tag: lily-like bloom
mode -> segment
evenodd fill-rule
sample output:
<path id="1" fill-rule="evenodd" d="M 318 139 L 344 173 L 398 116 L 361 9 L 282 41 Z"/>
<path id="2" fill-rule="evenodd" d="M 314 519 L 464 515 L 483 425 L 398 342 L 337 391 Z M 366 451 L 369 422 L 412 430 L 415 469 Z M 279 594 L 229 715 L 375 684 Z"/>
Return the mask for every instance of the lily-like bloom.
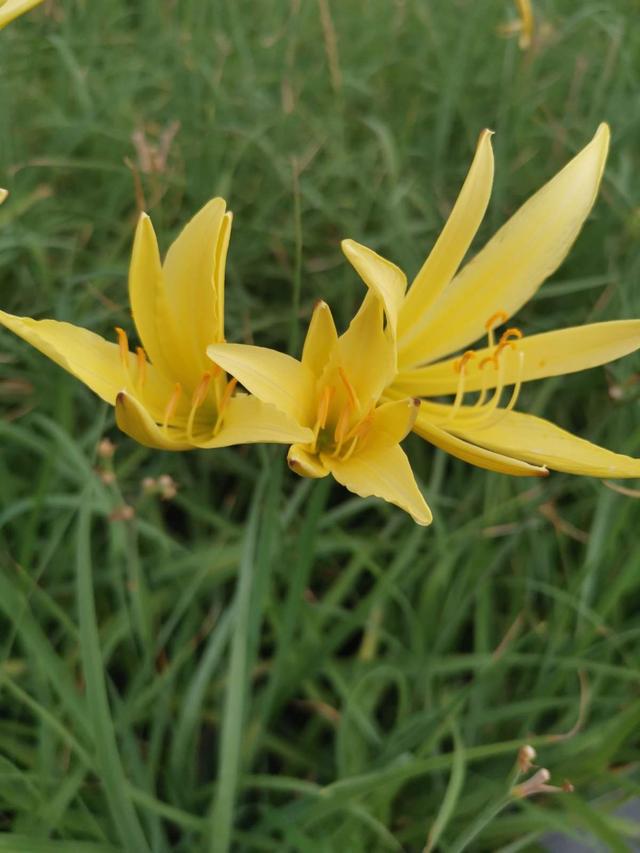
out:
<path id="1" fill-rule="evenodd" d="M 19 317 L 0 311 L 0 323 L 48 356 L 91 388 L 99 397 L 116 407 L 116 420 L 121 430 L 145 446 L 171 450 L 221 447 L 239 443 L 260 442 L 288 443 L 308 440 L 310 433 L 277 409 L 245 394 L 236 393 L 236 381 L 206 357 L 207 344 L 224 340 L 224 272 L 232 218 L 223 200 L 217 197 L 204 206 L 191 220 L 171 246 L 162 265 L 151 219 L 142 213 L 136 230 L 129 276 L 129 292 L 133 317 L 142 346 L 131 353 L 125 331 L 116 327 L 117 342 L 109 342 L 91 331 L 63 322 Z"/>
<path id="2" fill-rule="evenodd" d="M 43 2 L 43 0 L 0 0 L 0 29 L 4 28 L 7 24 L 36 6 Z"/>
<path id="3" fill-rule="evenodd" d="M 218 344 L 207 347 L 209 356 L 253 394 L 278 408 L 310 431 L 310 437 L 291 446 L 287 457 L 290 467 L 299 475 L 318 478 L 332 474 L 338 482 L 359 496 L 377 496 L 404 509 L 421 525 L 430 524 L 431 514 L 417 486 L 408 459 L 399 444 L 413 426 L 420 402 L 409 397 L 391 401 L 381 401 L 382 391 L 392 382 L 396 368 L 395 343 L 384 329 L 383 302 L 375 292 L 370 292 L 346 331 L 339 337 L 327 303 L 319 302 L 314 311 L 305 341 L 301 360 L 273 350 L 240 344 Z"/>
<path id="4" fill-rule="evenodd" d="M 425 439 L 453 455 L 484 468 L 514 475 L 546 475 L 548 468 L 576 474 L 611 478 L 640 476 L 640 461 L 605 449 L 581 439 L 539 417 L 514 411 L 523 382 L 575 372 L 611 361 L 640 348 L 640 320 L 627 320 L 595 323 L 525 337 L 520 329 L 510 324 L 510 319 L 560 264 L 576 238 L 595 200 L 608 152 L 609 128 L 602 123 L 590 143 L 519 209 L 471 261 L 458 270 L 486 211 L 492 185 L 494 164 L 489 130 L 481 135 L 473 163 L 447 223 L 404 298 L 395 301 L 389 332 L 397 338 L 399 372 L 385 391 L 387 400 L 413 395 L 423 401 L 413 429 Z M 379 293 L 389 278 L 405 279 L 400 270 L 365 247 L 347 239 L 342 247 L 367 285 Z M 482 336 L 487 340 L 476 349 L 468 348 Z"/>

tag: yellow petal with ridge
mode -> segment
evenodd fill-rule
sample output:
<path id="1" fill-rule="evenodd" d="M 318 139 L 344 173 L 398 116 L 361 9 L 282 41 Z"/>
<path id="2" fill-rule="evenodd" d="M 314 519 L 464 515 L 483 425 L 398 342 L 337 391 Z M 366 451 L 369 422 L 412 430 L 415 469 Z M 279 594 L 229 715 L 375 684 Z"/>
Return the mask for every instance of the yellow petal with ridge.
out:
<path id="1" fill-rule="evenodd" d="M 0 29 L 4 28 L 8 23 L 43 2 L 43 0 L 5 0 L 5 3 L 0 3 Z"/>
<path id="2" fill-rule="evenodd" d="M 418 366 L 463 349 L 484 335 L 486 321 L 499 310 L 509 317 L 528 301 L 547 277 L 557 269 L 575 240 L 594 203 L 604 168 L 609 144 L 609 127 L 601 123 L 592 141 L 552 179 L 530 198 L 459 273 L 430 312 L 422 336 L 403 352 L 401 364 L 405 367 Z"/>
<path id="3" fill-rule="evenodd" d="M 120 430 L 142 445 L 153 448 L 174 451 L 181 451 L 193 449 L 193 444 L 187 439 L 184 428 L 176 428 L 169 425 L 166 429 L 159 427 L 142 403 L 133 396 L 121 391 L 117 396 L 115 403 L 115 410 L 116 422 Z"/>
<path id="4" fill-rule="evenodd" d="M 497 410 L 495 424 L 482 427 L 470 427 L 465 430 L 463 421 L 456 419 L 455 432 L 460 437 L 489 449 L 556 470 L 574 474 L 604 478 L 617 478 L 640 477 L 640 460 L 621 454 L 615 453 L 578 437 L 548 421 L 532 415 L 513 411 L 509 412 Z"/>
<path id="5" fill-rule="evenodd" d="M 177 336 L 167 303 L 158 244 L 151 220 L 147 214 L 142 213 L 138 221 L 134 241 L 129 271 L 129 296 L 133 318 L 141 342 L 152 363 L 168 377 L 186 384 L 186 379 L 192 380 L 189 362 L 182 364 L 176 340 Z"/>
<path id="6" fill-rule="evenodd" d="M 529 381 L 576 372 L 611 362 L 640 348 L 640 320 L 622 320 L 589 324 L 527 336 L 517 341 L 515 349 L 506 347 L 500 355 L 504 385 L 510 385 L 519 381 Z M 454 366 L 459 359 L 453 358 L 419 368 L 400 372 L 393 383 L 393 391 L 424 397 L 455 394 L 460 376 Z M 470 392 L 480 390 L 484 386 L 488 389 L 495 387 L 498 380 L 498 369 L 487 360 L 481 370 L 479 365 L 492 355 L 493 350 L 484 348 L 476 351 L 476 357 L 465 364 L 465 390 Z"/>
<path id="7" fill-rule="evenodd" d="M 396 505 L 410 514 L 416 523 L 425 526 L 432 522 L 432 514 L 416 483 L 408 458 L 398 444 L 389 447 L 369 450 L 365 447 L 361 453 L 356 453 L 345 461 L 321 454 L 324 465 L 331 471 L 336 480 L 352 492 L 362 497 L 374 496 Z"/>
<path id="8" fill-rule="evenodd" d="M 423 334 L 429 319 L 428 311 L 435 303 L 452 280 L 467 252 L 484 216 L 491 195 L 494 173 L 494 161 L 491 141 L 492 131 L 484 129 L 480 135 L 474 158 L 464 183 L 449 217 L 434 246 L 410 287 L 400 313 L 399 328 L 399 359 L 401 364 L 406 361 L 404 354 Z"/>
<path id="9" fill-rule="evenodd" d="M 474 443 L 475 439 L 466 440 L 451 433 L 435 425 L 423 408 L 417 416 L 413 431 L 425 440 L 453 456 L 484 469 L 514 476 L 528 476 L 547 477 L 549 472 L 543 467 L 535 466 L 501 452 L 487 449 Z"/>
<path id="10" fill-rule="evenodd" d="M 219 331 L 222 327 L 222 319 L 219 315 L 219 297 L 216 290 L 223 280 L 230 219 L 225 220 L 225 201 L 220 198 L 213 198 L 186 225 L 168 250 L 163 267 L 163 272 L 168 304 L 175 327 L 180 332 L 179 345 L 196 383 L 209 367 L 205 352 L 207 345 L 220 340 Z"/>
<path id="11" fill-rule="evenodd" d="M 26 341 L 88 386 L 106 402 L 114 404 L 118 392 L 128 385 L 128 377 L 122 363 L 119 349 L 117 345 L 86 329 L 64 322 L 53 320 L 36 320 L 26 317 L 19 317 L 0 310 L 0 323 Z M 135 370 L 135 358 L 130 356 L 130 368 Z"/>
<path id="12" fill-rule="evenodd" d="M 289 450 L 287 456 L 287 461 L 290 468 L 299 475 L 304 477 L 316 479 L 326 477 L 330 472 L 323 464 L 319 456 L 308 452 L 301 444 L 294 444 Z"/>
<path id="13" fill-rule="evenodd" d="M 305 426 L 312 424 L 315 413 L 316 400 L 315 395 L 315 377 L 310 369 L 292 357 L 271 349 L 241 344 L 212 344 L 205 350 L 211 360 L 229 374 L 237 379 L 248 391 L 259 399 L 274 406 L 291 417 L 300 425 Z"/>
<path id="14" fill-rule="evenodd" d="M 326 371 L 327 378 L 334 370 L 342 368 L 354 389 L 361 407 L 368 408 L 371 403 L 377 403 L 384 389 L 392 380 L 395 374 L 395 343 L 384 332 L 382 317 L 382 303 L 371 289 L 367 294 L 358 312 L 351 322 L 348 328 L 338 340 Z"/>
<path id="15" fill-rule="evenodd" d="M 400 442 L 409 434 L 413 428 L 420 408 L 420 400 L 409 398 L 384 403 L 376 408 L 372 417 L 370 430 L 363 445 L 365 449 L 387 447 Z"/>
<path id="16" fill-rule="evenodd" d="M 303 365 L 309 368 L 317 378 L 321 375 L 329 359 L 338 337 L 335 325 L 329 305 L 321 300 L 315 306 L 305 339 L 301 361 Z"/>
<path id="17" fill-rule="evenodd" d="M 276 407 L 262 402 L 254 396 L 239 394 L 230 400 L 224 412 L 222 425 L 217 435 L 207 439 L 200 434 L 195 436 L 193 440 L 198 447 L 211 448 L 262 442 L 271 443 L 290 444 L 294 442 L 310 442 L 313 438 L 312 430 L 302 427 Z"/>
<path id="18" fill-rule="evenodd" d="M 406 288 L 406 276 L 398 267 L 370 249 L 350 239 L 344 239 L 341 244 L 344 254 L 370 290 L 375 293 L 382 303 L 393 338 L 396 337 L 398 318 Z"/>

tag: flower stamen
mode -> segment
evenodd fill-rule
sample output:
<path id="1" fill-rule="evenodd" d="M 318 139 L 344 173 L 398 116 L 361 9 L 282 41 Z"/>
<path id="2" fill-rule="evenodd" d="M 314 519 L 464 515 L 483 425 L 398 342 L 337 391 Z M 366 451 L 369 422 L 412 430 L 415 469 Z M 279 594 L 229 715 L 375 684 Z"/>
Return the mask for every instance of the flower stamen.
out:
<path id="1" fill-rule="evenodd" d="M 500 325 L 506 322 L 509 318 L 508 314 L 504 311 L 500 310 L 491 315 L 485 324 L 485 330 L 487 331 L 488 339 L 488 347 L 492 349 L 495 344 L 495 328 Z"/>
<path id="2" fill-rule="evenodd" d="M 222 426 L 224 413 L 234 392 L 237 384 L 237 378 L 233 378 L 227 382 L 218 408 L 218 414 L 215 426 L 214 427 L 214 434 L 216 436 Z"/>
<path id="3" fill-rule="evenodd" d="M 117 334 L 120 358 L 127 380 L 131 382 L 129 355 L 129 347 L 127 333 L 120 327 L 114 327 Z"/>
<path id="4" fill-rule="evenodd" d="M 146 379 L 146 369 L 147 365 L 146 360 L 146 355 L 143 347 L 139 346 L 136 349 L 137 371 L 136 381 L 139 389 L 143 389 Z"/>
<path id="5" fill-rule="evenodd" d="M 205 372 L 200 382 L 193 393 L 190 410 L 187 423 L 187 435 L 190 440 L 192 438 L 193 426 L 194 421 L 197 410 L 202 405 L 206 398 L 210 384 L 212 376 L 211 372 Z"/>
<path id="6" fill-rule="evenodd" d="M 359 407 L 359 402 L 356 393 L 343 368 L 339 366 L 338 372 L 343 383 L 347 391 L 349 397 L 350 403 L 354 410 L 358 411 Z"/>
<path id="7" fill-rule="evenodd" d="M 472 359 L 476 358 L 476 353 L 471 350 L 467 350 L 453 365 L 455 371 L 459 373 L 459 377 L 455 397 L 446 421 L 451 422 L 455 418 L 459 411 L 465 395 L 466 371 L 466 364 Z"/>
<path id="8" fill-rule="evenodd" d="M 172 420 L 177 408 L 182 392 L 182 385 L 178 382 L 175 386 L 170 398 L 166 406 L 163 418 L 162 429 L 166 431 L 171 420 Z"/>

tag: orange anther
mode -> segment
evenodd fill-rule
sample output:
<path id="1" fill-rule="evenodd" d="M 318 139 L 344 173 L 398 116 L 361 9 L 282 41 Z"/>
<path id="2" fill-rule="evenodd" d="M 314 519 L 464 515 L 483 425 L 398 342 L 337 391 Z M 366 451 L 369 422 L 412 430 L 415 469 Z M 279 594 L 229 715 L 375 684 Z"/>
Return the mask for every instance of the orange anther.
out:
<path id="1" fill-rule="evenodd" d="M 467 350 L 453 365 L 455 372 L 460 373 L 471 359 L 476 358 L 476 353 L 472 350 Z"/>
<path id="2" fill-rule="evenodd" d="M 128 370 L 129 364 L 129 350 L 127 334 L 121 327 L 114 327 L 118 337 L 118 344 L 120 352 L 120 357 L 124 367 Z"/>
<path id="3" fill-rule="evenodd" d="M 508 347 L 515 351 L 517 345 L 511 340 L 502 340 L 499 344 L 496 349 L 496 354 L 495 352 L 496 357 L 500 357 L 504 349 Z"/>
<path id="4" fill-rule="evenodd" d="M 485 326 L 486 331 L 490 331 L 492 329 L 496 326 L 506 322 L 509 318 L 507 313 L 501 310 L 496 312 L 486 321 Z"/>
<path id="5" fill-rule="evenodd" d="M 182 387 L 180 383 L 176 383 L 174 389 L 165 409 L 163 420 L 163 429 L 166 429 L 173 417 L 177 408 L 182 392 Z"/>
<path id="6" fill-rule="evenodd" d="M 227 382 L 219 407 L 218 418 L 221 417 L 229 402 L 232 396 L 234 391 L 237 384 L 237 378 L 233 378 Z"/>
<path id="7" fill-rule="evenodd" d="M 197 409 L 204 401 L 206 397 L 212 376 L 210 372 L 205 372 L 200 382 L 194 391 L 192 397 L 192 409 Z"/>
<path id="8" fill-rule="evenodd" d="M 338 372 L 342 381 L 348 393 L 351 404 L 354 409 L 357 409 L 359 405 L 357 396 L 354 389 L 345 372 L 343 368 L 339 366 Z"/>
<path id="9" fill-rule="evenodd" d="M 136 349 L 137 371 L 137 381 L 139 386 L 143 388 L 146 378 L 146 355 L 144 350 L 140 345 Z"/>
<path id="10" fill-rule="evenodd" d="M 334 440 L 336 444 L 334 455 L 338 455 L 348 432 L 349 422 L 351 414 L 351 408 L 348 406 L 341 411 L 334 433 Z"/>
<path id="11" fill-rule="evenodd" d="M 492 355 L 484 358 L 480 361 L 478 366 L 480 370 L 483 370 L 486 365 L 490 363 L 493 365 L 494 369 L 498 370 L 498 358 L 496 354 L 492 354 Z"/>
<path id="12" fill-rule="evenodd" d="M 316 421 L 318 430 L 320 429 L 324 429 L 328 415 L 330 404 L 335 392 L 335 386 L 325 386 L 322 393 L 318 407 Z"/>
<path id="13" fill-rule="evenodd" d="M 515 327 L 513 327 L 506 330 L 503 334 L 500 339 L 501 344 L 506 342 L 510 339 L 522 339 L 523 335 L 522 331 Z"/>

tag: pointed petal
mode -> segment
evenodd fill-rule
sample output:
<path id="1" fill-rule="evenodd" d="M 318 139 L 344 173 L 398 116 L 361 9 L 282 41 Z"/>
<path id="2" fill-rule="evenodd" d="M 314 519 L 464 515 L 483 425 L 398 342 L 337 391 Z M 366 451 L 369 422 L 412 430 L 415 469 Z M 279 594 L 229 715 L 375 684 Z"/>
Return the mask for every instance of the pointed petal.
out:
<path id="1" fill-rule="evenodd" d="M 302 358 L 302 364 L 309 368 L 316 377 L 320 376 L 328 361 L 338 337 L 335 325 L 330 308 L 324 301 L 320 300 L 315 306 L 304 343 Z"/>
<path id="2" fill-rule="evenodd" d="M 383 304 L 390 330 L 395 340 L 399 314 L 406 288 L 406 276 L 398 267 L 370 249 L 350 239 L 342 240 L 341 246 L 345 255 L 370 290 L 374 292 Z"/>
<path id="3" fill-rule="evenodd" d="M 336 480 L 354 493 L 362 497 L 375 496 L 394 504 L 409 513 L 419 525 L 429 525 L 432 520 L 431 512 L 417 486 L 408 458 L 398 444 L 385 448 L 369 452 L 367 448 L 361 453 L 356 454 L 346 461 L 337 460 L 331 457 L 322 456 L 322 461 L 331 471 Z"/>
<path id="4" fill-rule="evenodd" d="M 367 449 L 392 446 L 402 441 L 413 428 L 420 408 L 420 400 L 413 398 L 408 398 L 384 403 L 376 408 L 373 414 L 370 432 L 367 437 L 365 445 Z"/>
<path id="5" fill-rule="evenodd" d="M 424 410 L 420 410 L 413 431 L 430 443 L 453 456 L 481 468 L 514 476 L 533 476 L 544 477 L 548 476 L 548 471 L 543 467 L 538 467 L 499 452 L 495 452 L 472 443 L 472 439 L 466 440 L 450 433 L 435 425 Z"/>
<path id="6" fill-rule="evenodd" d="M 146 214 L 142 213 L 139 219 L 135 234 L 129 273 L 129 294 L 132 313 L 139 338 L 152 363 L 167 376 L 184 382 L 190 370 L 180 363 L 175 343 L 176 333 L 166 300 L 160 256 L 156 237 L 151 220 Z"/>
<path id="7" fill-rule="evenodd" d="M 0 29 L 4 28 L 11 21 L 43 2 L 43 0 L 5 0 L 5 2 L 0 4 Z"/>
<path id="8" fill-rule="evenodd" d="M 530 381 L 548 377 L 568 374 L 611 362 L 640 348 L 640 320 L 624 320 L 589 324 L 525 337 L 518 342 L 515 351 L 507 347 L 501 355 L 504 385 L 511 385 L 520 380 Z M 460 376 L 454 368 L 457 359 L 453 358 L 421 368 L 400 372 L 394 382 L 393 388 L 400 393 L 426 397 L 455 394 Z M 476 351 L 476 357 L 465 364 L 465 390 L 470 392 L 480 390 L 484 382 L 487 389 L 495 387 L 498 379 L 498 370 L 489 362 L 479 369 L 480 363 L 491 355 L 492 350 L 486 348 Z M 521 368 L 520 353 L 524 356 Z"/>
<path id="9" fill-rule="evenodd" d="M 382 319 L 382 306 L 373 291 L 369 291 L 356 315 L 345 333 L 339 338 L 328 366 L 326 376 L 341 367 L 344 371 L 356 392 L 361 407 L 368 408 L 371 403 L 377 403 L 384 389 L 392 380 L 395 374 L 395 343 L 385 334 Z"/>
<path id="10" fill-rule="evenodd" d="M 261 442 L 287 444 L 294 442 L 309 442 L 313 440 L 312 430 L 302 427 L 274 406 L 264 403 L 252 396 L 240 394 L 230 400 L 224 414 L 224 419 L 219 433 L 209 439 L 196 438 L 192 442 L 201 448 L 212 448 Z"/>
<path id="11" fill-rule="evenodd" d="M 223 218 L 221 227 L 219 232 L 216 250 L 214 273 L 214 288 L 217 300 L 216 321 L 216 336 L 215 340 L 224 341 L 224 317 L 225 295 L 225 282 L 226 262 L 230 238 L 233 216 L 231 212 L 226 212 Z"/>
<path id="12" fill-rule="evenodd" d="M 0 310 L 0 323 L 43 353 L 88 386 L 105 401 L 113 405 L 115 401 L 117 393 L 127 385 L 128 378 L 121 362 L 118 346 L 83 328 L 64 322 L 52 320 L 36 320 L 26 317 L 18 317 Z"/>
<path id="13" fill-rule="evenodd" d="M 491 141 L 492 131 L 484 130 L 480 135 L 473 161 L 453 209 L 443 229 L 434 246 L 410 287 L 400 313 L 399 330 L 399 356 L 401 363 L 410 360 L 413 349 L 420 349 L 420 339 L 428 322 L 428 311 L 441 295 L 453 278 L 463 260 L 482 221 L 490 198 L 494 173 L 494 161 Z"/>
<path id="14" fill-rule="evenodd" d="M 187 224 L 171 246 L 165 259 L 163 271 L 169 308 L 176 329 L 181 330 L 180 341 L 196 382 L 209 367 L 205 354 L 206 346 L 219 340 L 219 330 L 222 326 L 222 319 L 219 315 L 219 299 L 216 289 L 224 272 L 230 220 L 225 220 L 225 201 L 220 198 L 215 198 L 206 204 Z"/>
<path id="15" fill-rule="evenodd" d="M 292 357 L 274 350 L 260 347 L 240 344 L 213 344 L 205 350 L 211 360 L 236 379 L 252 394 L 264 402 L 271 404 L 304 426 L 312 421 L 315 399 L 315 378 L 310 369 Z"/>
<path id="16" fill-rule="evenodd" d="M 315 454 L 310 454 L 301 444 L 294 444 L 289 450 L 287 457 L 289 467 L 296 473 L 301 476 L 311 478 L 322 478 L 327 476 L 330 472 L 322 463 L 319 456 Z"/>
<path id="17" fill-rule="evenodd" d="M 456 434 L 481 446 L 560 471 L 581 475 L 608 478 L 640 477 L 640 460 L 616 453 L 579 438 L 550 422 L 532 415 L 511 411 L 497 411 L 498 420 L 493 425 L 465 430 L 461 421 L 456 420 L 455 426 Z"/>
<path id="18" fill-rule="evenodd" d="M 2 188 L 0 188 L 0 204 L 1 204 L 5 201 L 9 194 L 7 190 Z"/>
<path id="19" fill-rule="evenodd" d="M 193 444 L 187 440 L 183 429 L 177 429 L 171 426 L 166 430 L 159 427 L 144 406 L 133 396 L 122 391 L 117 394 L 115 406 L 116 422 L 120 430 L 142 445 L 153 448 L 175 451 L 193 449 Z"/>
<path id="20" fill-rule="evenodd" d="M 486 320 L 498 310 L 511 316 L 530 298 L 547 277 L 557 269 L 575 240 L 595 200 L 606 160 L 609 141 L 609 128 L 602 123 L 591 142 L 552 179 L 527 201 L 495 235 L 470 263 L 463 268 L 431 311 L 424 335 L 410 354 L 404 353 L 402 364 L 409 366 L 435 360 L 463 348 L 484 335 Z"/>

